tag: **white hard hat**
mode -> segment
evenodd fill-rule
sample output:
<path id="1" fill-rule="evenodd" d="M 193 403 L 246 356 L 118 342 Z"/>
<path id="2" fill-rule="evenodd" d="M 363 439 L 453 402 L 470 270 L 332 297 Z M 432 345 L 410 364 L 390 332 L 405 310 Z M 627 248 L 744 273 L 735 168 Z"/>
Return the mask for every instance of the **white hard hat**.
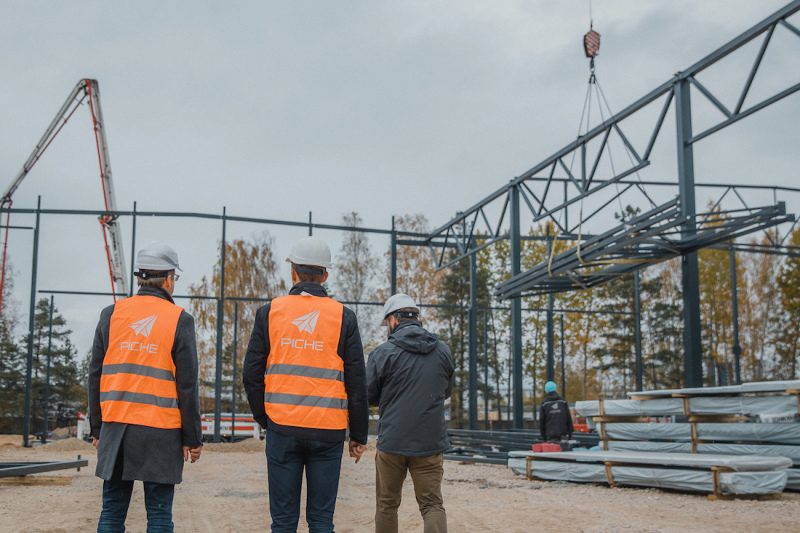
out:
<path id="1" fill-rule="evenodd" d="M 286 260 L 296 265 L 304 265 L 315 266 L 325 268 L 332 268 L 331 257 L 331 253 L 329 248 L 321 239 L 311 236 L 302 238 L 295 244 Z"/>
<path id="2" fill-rule="evenodd" d="M 381 323 L 381 326 L 387 325 L 387 316 L 392 313 L 400 309 L 412 308 L 420 311 L 413 298 L 405 294 L 399 293 L 390 297 L 385 303 L 383 307 L 383 319 Z"/>
<path id="3" fill-rule="evenodd" d="M 139 250 L 134 265 L 135 269 L 148 270 L 163 271 L 176 269 L 182 271 L 179 266 L 178 256 L 174 249 L 163 243 L 159 242 L 155 242 Z"/>

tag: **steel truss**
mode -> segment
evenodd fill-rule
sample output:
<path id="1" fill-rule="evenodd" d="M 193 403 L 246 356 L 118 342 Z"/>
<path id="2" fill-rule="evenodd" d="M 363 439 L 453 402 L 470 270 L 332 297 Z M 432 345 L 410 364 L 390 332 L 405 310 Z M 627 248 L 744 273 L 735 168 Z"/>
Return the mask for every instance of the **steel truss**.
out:
<path id="1" fill-rule="evenodd" d="M 652 265 L 783 223 L 793 221 L 794 217 L 785 213 L 785 204 L 781 201 L 777 206 L 731 211 L 712 211 L 699 218 L 695 233 L 686 236 L 681 230 L 689 218 L 681 214 L 677 198 L 607 232 L 578 243 L 572 248 L 529 270 L 498 285 L 494 294 L 499 299 L 506 299 L 516 295 L 531 296 L 591 288 Z"/>
<path id="2" fill-rule="evenodd" d="M 685 377 L 687 386 L 698 387 L 703 385 L 698 250 L 791 220 L 782 204 L 756 209 L 749 208 L 741 194 L 746 187 L 730 184 L 712 185 L 726 189 L 715 205 L 715 209 L 731 190 L 745 205 L 745 213 L 728 212 L 724 221 L 696 213 L 693 144 L 741 120 L 800 90 L 798 82 L 754 103 L 750 90 L 776 30 L 800 37 L 800 29 L 786 20 L 800 10 L 800 0 L 795 0 L 608 119 L 429 234 L 427 240 L 438 270 L 468 257 L 472 264 L 478 251 L 503 238 L 510 241 L 510 279 L 496 288 L 496 296 L 511 299 L 511 337 L 515 428 L 522 428 L 522 334 L 521 295 L 548 294 L 548 307 L 552 309 L 554 292 L 590 287 L 653 263 L 680 256 L 683 280 Z M 671 185 L 678 200 L 660 206 L 653 200 L 652 189 L 664 183 L 642 181 L 639 172 L 651 164 L 651 154 L 671 108 L 675 117 L 677 144 L 677 179 Z M 697 78 L 700 73 L 761 36 L 761 43 L 754 61 L 739 87 L 737 99 L 730 108 Z M 547 220 L 563 235 L 579 232 L 577 247 L 552 259 L 552 243 L 547 244 L 549 260 L 523 273 L 521 269 L 522 224 Z M 649 213 L 637 220 L 639 234 L 622 225 L 599 235 L 580 235 L 582 225 L 618 201 L 628 192 L 640 194 L 649 205 Z M 691 88 L 722 114 L 722 118 L 699 134 L 692 131 Z M 623 121 L 636 115 L 648 121 L 648 115 L 639 112 L 652 105 L 659 107 L 647 136 L 634 135 Z M 553 313 L 549 310 L 547 327 L 548 349 L 548 379 L 552 379 L 553 341 Z M 611 160 L 611 144 L 622 145 L 628 160 L 604 167 L 604 158 Z M 603 204 L 594 212 L 583 217 L 583 201 L 590 198 Z M 568 220 L 570 206 L 581 205 L 580 221 L 571 227 Z M 775 241 L 775 251 L 781 253 L 784 243 Z M 476 318 L 470 317 L 472 330 Z M 452 245 L 456 252 L 445 250 Z"/>
<path id="3" fill-rule="evenodd" d="M 648 94 L 507 184 L 429 234 L 427 239 L 438 268 L 443 269 L 493 243 L 510 237 L 512 195 L 518 194 L 534 223 L 546 219 L 552 222 L 561 233 L 573 233 L 578 229 L 580 222 L 571 226 L 560 215 L 569 207 L 613 184 L 622 187 L 600 209 L 583 219 L 584 223 L 625 193 L 634 188 L 650 200 L 649 187 L 665 183 L 626 179 L 649 165 L 651 153 L 669 111 L 675 101 L 679 85 L 687 83 L 692 86 L 723 114 L 723 119 L 705 130 L 686 139 L 686 144 L 690 145 L 800 90 L 799 82 L 745 108 L 744 104 L 774 32 L 779 26 L 800 38 L 800 29 L 785 20 L 800 10 L 800 1 L 796 0 L 663 84 Z M 740 90 L 735 106 L 730 110 L 696 78 L 698 74 L 761 35 L 765 35 L 760 50 Z M 649 136 L 637 143 L 623 131 L 623 121 L 660 99 L 664 101 Z M 601 159 L 608 156 L 612 138 L 622 143 L 630 157 L 629 165 L 608 176 L 598 176 Z M 454 244 L 459 252 L 453 257 L 447 256 L 445 248 L 433 246 L 434 242 Z M 568 160 L 576 157 L 580 163 L 577 171 L 571 170 Z M 746 188 L 731 184 L 721 185 L 705 185 L 738 190 Z M 481 236 L 481 246 L 474 245 L 474 238 Z M 645 146 L 641 153 L 634 148 L 634 144 Z M 599 142 L 599 149 L 593 146 L 591 141 Z M 669 184 L 679 187 L 679 181 Z M 657 205 L 650 199 L 652 208 Z"/>

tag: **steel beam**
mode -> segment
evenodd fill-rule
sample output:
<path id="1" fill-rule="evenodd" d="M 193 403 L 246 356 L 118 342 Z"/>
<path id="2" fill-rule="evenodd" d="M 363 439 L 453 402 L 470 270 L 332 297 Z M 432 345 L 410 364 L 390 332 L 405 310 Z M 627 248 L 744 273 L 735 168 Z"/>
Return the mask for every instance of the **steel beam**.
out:
<path id="1" fill-rule="evenodd" d="M 522 358 L 522 301 L 520 297 L 511 298 L 511 343 L 513 390 L 513 427 L 517 429 L 523 429 L 523 384 L 522 373 L 523 369 Z M 521 272 L 521 246 L 519 188 L 515 186 L 511 190 L 510 201 L 512 226 L 510 244 L 510 269 L 512 278 Z"/>
<path id="2" fill-rule="evenodd" d="M 478 305 L 477 292 L 477 258 L 473 253 L 469 259 L 470 276 L 469 280 L 470 286 L 470 303 L 468 319 L 469 325 L 469 376 L 468 380 L 469 396 L 469 430 L 478 430 L 477 414 L 478 410 L 477 398 L 478 390 L 477 375 L 478 377 L 477 356 L 477 309 Z"/>

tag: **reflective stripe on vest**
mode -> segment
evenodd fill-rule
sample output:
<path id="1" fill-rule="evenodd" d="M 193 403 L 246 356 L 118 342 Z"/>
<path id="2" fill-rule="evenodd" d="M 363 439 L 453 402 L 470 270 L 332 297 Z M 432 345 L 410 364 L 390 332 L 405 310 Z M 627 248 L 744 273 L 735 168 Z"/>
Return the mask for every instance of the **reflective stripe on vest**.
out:
<path id="1" fill-rule="evenodd" d="M 344 383 L 344 363 L 337 351 L 342 328 L 343 305 L 329 298 L 306 295 L 290 295 L 274 299 L 270 304 L 269 323 L 270 350 L 265 376 L 265 409 L 269 418 L 277 424 L 298 427 L 338 430 L 347 428 L 347 399 Z"/>
<path id="2" fill-rule="evenodd" d="M 158 297 L 137 295 L 117 302 L 111 317 L 109 332 L 109 345 L 104 358 L 100 388 L 101 413 L 103 422 L 119 422 L 166 429 L 181 428 L 181 419 L 178 405 L 174 363 L 172 359 L 172 351 L 178 320 L 183 309 L 168 301 Z"/>

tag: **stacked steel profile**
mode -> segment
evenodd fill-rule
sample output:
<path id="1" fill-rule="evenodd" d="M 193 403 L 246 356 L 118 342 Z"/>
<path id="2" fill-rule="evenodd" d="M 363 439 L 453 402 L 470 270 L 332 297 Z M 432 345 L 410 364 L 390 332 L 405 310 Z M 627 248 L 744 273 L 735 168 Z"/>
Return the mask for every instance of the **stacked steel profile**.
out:
<path id="1" fill-rule="evenodd" d="M 662 464 L 665 472 L 654 472 L 651 481 L 630 479 L 629 484 L 666 487 L 713 492 L 718 496 L 734 494 L 776 494 L 786 488 L 800 491 L 800 381 L 750 383 L 736 386 L 651 391 L 629 394 L 630 399 L 576 402 L 575 409 L 580 416 L 585 416 L 601 437 L 599 455 L 584 457 L 572 456 L 572 460 L 590 461 L 593 456 L 606 466 L 605 480 L 611 484 L 625 484 L 607 464 L 623 466 Z M 539 455 L 533 462 L 533 476 L 549 479 L 581 480 L 561 467 L 561 474 L 547 471 L 542 459 L 556 460 Z M 677 466 L 693 466 L 697 469 L 710 471 L 704 477 L 685 474 L 683 479 L 675 476 Z M 557 461 L 569 461 L 568 454 L 561 454 Z M 738 473 L 738 480 L 726 474 Z M 598 481 L 590 475 L 585 481 Z M 747 477 L 740 476 L 746 469 Z"/>

